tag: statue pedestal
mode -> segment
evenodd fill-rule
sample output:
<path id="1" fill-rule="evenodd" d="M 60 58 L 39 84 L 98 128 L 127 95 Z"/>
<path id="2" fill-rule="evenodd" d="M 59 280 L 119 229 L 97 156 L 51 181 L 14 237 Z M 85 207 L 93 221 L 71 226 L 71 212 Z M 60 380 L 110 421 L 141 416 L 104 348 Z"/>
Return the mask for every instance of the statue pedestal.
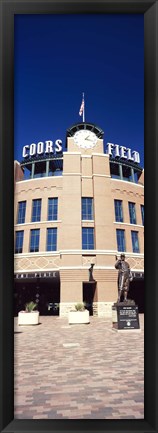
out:
<path id="1" fill-rule="evenodd" d="M 140 330 L 139 317 L 138 306 L 134 304 L 136 302 L 127 300 L 126 302 L 122 302 L 114 303 L 113 307 L 112 308 L 112 315 L 113 329 L 120 331 L 131 330 Z"/>

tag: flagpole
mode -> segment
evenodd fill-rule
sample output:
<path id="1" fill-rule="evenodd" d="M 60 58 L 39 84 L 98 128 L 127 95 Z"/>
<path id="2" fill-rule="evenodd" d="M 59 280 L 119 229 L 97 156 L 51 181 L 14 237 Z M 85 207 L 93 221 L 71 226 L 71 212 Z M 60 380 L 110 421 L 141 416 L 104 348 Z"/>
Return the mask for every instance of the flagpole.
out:
<path id="1" fill-rule="evenodd" d="M 84 93 L 83 94 L 83 99 L 84 103 L 83 112 L 83 122 L 85 122 L 85 106 Z"/>

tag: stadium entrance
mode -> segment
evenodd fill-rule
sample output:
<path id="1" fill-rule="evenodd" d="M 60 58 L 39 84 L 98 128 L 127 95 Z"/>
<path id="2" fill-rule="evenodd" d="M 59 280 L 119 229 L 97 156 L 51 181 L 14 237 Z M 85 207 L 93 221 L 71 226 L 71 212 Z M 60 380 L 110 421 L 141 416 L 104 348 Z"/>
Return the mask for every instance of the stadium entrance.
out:
<path id="1" fill-rule="evenodd" d="M 60 293 L 60 279 L 59 272 L 55 271 L 56 272 L 47 272 L 20 274 L 15 274 L 14 285 L 14 315 L 17 316 L 18 312 L 25 309 L 25 304 L 31 301 L 35 302 L 40 315 L 59 315 Z"/>
<path id="2" fill-rule="evenodd" d="M 97 285 L 95 281 L 93 282 L 83 282 L 83 301 L 87 310 L 88 310 L 90 315 L 93 315 L 94 311 L 93 310 L 93 302 L 97 302 Z"/>
<path id="3" fill-rule="evenodd" d="M 133 299 L 138 307 L 139 313 L 144 313 L 144 273 L 133 273 L 132 271 L 133 276 L 133 280 L 134 281 L 130 282 L 129 293 L 128 297 L 131 299 Z"/>

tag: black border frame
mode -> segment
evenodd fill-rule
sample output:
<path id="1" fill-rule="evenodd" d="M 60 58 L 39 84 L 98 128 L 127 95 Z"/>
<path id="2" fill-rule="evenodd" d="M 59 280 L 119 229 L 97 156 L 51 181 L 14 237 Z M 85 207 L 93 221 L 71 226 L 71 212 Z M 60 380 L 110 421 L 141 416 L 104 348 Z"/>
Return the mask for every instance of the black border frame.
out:
<path id="1" fill-rule="evenodd" d="M 156 409 L 158 405 L 158 321 L 157 317 L 158 297 L 156 290 L 157 276 L 156 269 L 158 254 L 157 222 L 158 218 L 158 200 L 156 195 L 158 156 L 157 148 L 158 140 L 158 0 L 101 0 L 97 1 L 85 0 L 30 0 L 0 0 L 0 27 L 1 31 L 0 46 L 1 59 L 0 68 L 1 77 L 0 84 L 0 112 L 2 124 L 0 131 L 1 138 L 0 155 L 0 282 L 0 339 L 1 343 L 0 360 L 1 365 L 0 374 L 0 432 L 16 432 L 61 432 L 65 431 L 82 432 L 90 431 L 95 432 L 101 431 L 114 432 L 158 432 L 158 413 Z M 14 393 L 13 389 L 14 381 L 13 362 L 14 358 L 13 339 L 13 300 L 12 294 L 14 269 L 13 262 L 13 204 L 14 200 L 13 169 L 13 153 L 14 141 L 13 136 L 14 132 L 13 121 L 14 80 L 13 76 L 14 46 L 14 14 L 44 14 L 48 13 L 140 13 L 144 14 L 145 33 L 144 37 L 145 47 L 145 138 L 145 416 L 144 420 L 14 420 Z"/>

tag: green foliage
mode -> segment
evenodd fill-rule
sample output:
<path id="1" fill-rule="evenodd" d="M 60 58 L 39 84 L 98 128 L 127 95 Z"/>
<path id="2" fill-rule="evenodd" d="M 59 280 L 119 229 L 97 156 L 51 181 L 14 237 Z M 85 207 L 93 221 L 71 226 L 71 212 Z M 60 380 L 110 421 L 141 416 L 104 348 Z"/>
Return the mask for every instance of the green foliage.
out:
<path id="1" fill-rule="evenodd" d="M 25 303 L 25 308 L 27 312 L 31 312 L 36 308 L 37 304 L 32 301 L 30 302 L 26 304 Z"/>
<path id="2" fill-rule="evenodd" d="M 76 311 L 84 311 L 85 309 L 84 303 L 77 303 L 75 306 Z"/>

